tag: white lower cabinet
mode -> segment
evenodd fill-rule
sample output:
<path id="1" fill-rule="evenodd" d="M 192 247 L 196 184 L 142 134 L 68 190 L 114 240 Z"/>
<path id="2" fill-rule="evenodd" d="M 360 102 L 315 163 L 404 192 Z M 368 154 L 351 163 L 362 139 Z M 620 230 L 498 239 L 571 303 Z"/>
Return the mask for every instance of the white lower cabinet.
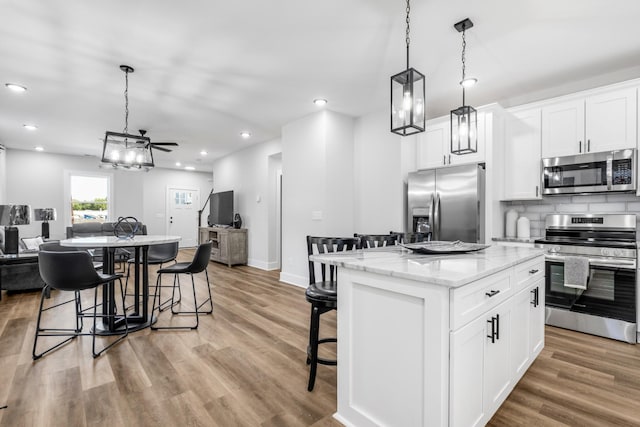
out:
<path id="1" fill-rule="evenodd" d="M 500 304 L 488 310 L 470 322 L 451 333 L 450 338 L 451 357 L 450 364 L 450 425 L 462 427 L 485 425 L 504 401 L 544 346 L 544 279 L 533 277 L 515 287 L 515 293 Z"/>
<path id="2" fill-rule="evenodd" d="M 497 407 L 504 401 L 511 389 L 511 371 L 504 368 L 509 366 L 511 331 L 511 315 L 512 307 L 511 300 L 508 300 L 473 321 L 451 335 L 451 403 L 450 426 L 484 426 Z"/>

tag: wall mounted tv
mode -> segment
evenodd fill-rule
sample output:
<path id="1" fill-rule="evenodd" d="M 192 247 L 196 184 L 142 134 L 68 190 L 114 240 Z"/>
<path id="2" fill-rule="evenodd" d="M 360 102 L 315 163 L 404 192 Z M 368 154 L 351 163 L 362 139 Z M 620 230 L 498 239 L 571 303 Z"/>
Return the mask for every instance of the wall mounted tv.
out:
<path id="1" fill-rule="evenodd" d="M 234 211 L 233 203 L 234 199 L 233 191 L 225 191 L 211 194 L 210 201 L 210 214 L 208 217 L 208 222 L 209 226 L 229 226 L 233 225 Z"/>

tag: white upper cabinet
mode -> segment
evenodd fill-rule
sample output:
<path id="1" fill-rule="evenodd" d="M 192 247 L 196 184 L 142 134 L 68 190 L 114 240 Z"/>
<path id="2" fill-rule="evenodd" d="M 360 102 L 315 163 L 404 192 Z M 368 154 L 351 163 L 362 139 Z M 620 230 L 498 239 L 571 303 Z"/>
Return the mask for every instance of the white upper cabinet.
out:
<path id="1" fill-rule="evenodd" d="M 425 169 L 439 167 L 446 165 L 448 150 L 448 145 L 450 130 L 449 121 L 434 123 L 427 123 L 425 132 L 418 134 L 417 141 L 417 169 Z"/>
<path id="2" fill-rule="evenodd" d="M 584 99 L 568 101 L 551 105 L 542 108 L 542 157 L 555 157 L 576 154 L 584 151 Z"/>
<path id="3" fill-rule="evenodd" d="M 588 152 L 596 152 L 629 148 L 634 148 L 636 144 L 636 88 L 630 88 L 592 96 L 586 99 L 586 139 Z"/>
<path id="4" fill-rule="evenodd" d="M 426 132 L 418 134 L 417 143 L 417 169 L 424 169 L 454 165 L 485 162 L 485 147 L 486 143 L 485 132 L 485 113 L 479 111 L 477 114 L 478 149 L 476 153 L 459 155 L 451 153 L 450 128 L 450 117 L 434 119 L 426 123 Z"/>
<path id="5" fill-rule="evenodd" d="M 505 121 L 505 136 L 504 177 L 504 200 L 513 200 L 536 199 L 541 198 L 540 184 L 541 164 L 541 108 L 536 108 L 531 110 L 521 111 L 509 116 Z"/>
<path id="6" fill-rule="evenodd" d="M 542 108 L 542 157 L 544 158 L 629 148 L 634 148 L 636 144 L 636 88 L 632 87 L 604 92 L 577 99 L 551 104 Z"/>

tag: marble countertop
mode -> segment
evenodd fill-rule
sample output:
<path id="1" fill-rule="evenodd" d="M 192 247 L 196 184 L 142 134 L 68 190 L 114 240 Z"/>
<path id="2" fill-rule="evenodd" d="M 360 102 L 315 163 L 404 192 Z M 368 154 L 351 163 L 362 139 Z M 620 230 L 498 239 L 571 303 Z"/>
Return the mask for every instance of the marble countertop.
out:
<path id="1" fill-rule="evenodd" d="M 501 242 L 507 242 L 528 243 L 534 243 L 536 239 L 541 239 L 542 237 L 519 238 L 507 237 L 494 237 L 493 236 L 492 241 Z"/>
<path id="2" fill-rule="evenodd" d="M 364 271 L 389 276 L 424 282 L 453 288 L 462 286 L 544 254 L 541 249 L 493 245 L 481 251 L 459 254 L 435 255 L 426 255 L 416 254 L 400 246 L 370 249 L 328 254 L 312 255 L 309 259 L 345 268 Z"/>
<path id="3" fill-rule="evenodd" d="M 179 236 L 155 235 L 135 235 L 133 238 L 129 239 L 112 236 L 78 237 L 59 241 L 61 246 L 82 247 L 94 248 L 97 247 L 129 247 L 153 245 L 166 243 L 179 242 L 182 238 Z"/>

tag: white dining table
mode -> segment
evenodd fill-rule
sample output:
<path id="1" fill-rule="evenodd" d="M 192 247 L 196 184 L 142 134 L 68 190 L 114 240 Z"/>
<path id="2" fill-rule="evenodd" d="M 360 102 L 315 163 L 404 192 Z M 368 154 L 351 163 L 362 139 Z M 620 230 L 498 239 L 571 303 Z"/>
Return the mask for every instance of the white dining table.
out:
<path id="1" fill-rule="evenodd" d="M 119 318 L 113 316 L 109 317 L 98 326 L 96 333 L 107 335 L 118 333 L 118 330 L 123 328 L 125 324 L 124 315 L 131 331 L 146 328 L 154 322 L 148 311 L 149 290 L 148 269 L 148 246 L 177 242 L 181 241 L 181 236 L 159 235 L 136 235 L 131 238 L 122 238 L 114 236 L 100 236 L 71 238 L 59 241 L 61 246 L 87 249 L 103 248 L 103 273 L 108 274 L 115 274 L 115 252 L 117 248 L 134 248 L 134 285 L 135 289 L 134 304 L 134 312 L 130 314 L 123 313 Z M 110 282 L 108 286 L 104 286 L 103 297 L 103 314 L 116 315 L 115 294 L 114 282 Z M 142 271 L 140 272 L 140 260 L 142 260 Z M 142 284 L 139 278 L 142 272 Z M 140 291 L 142 291 L 142 299 L 140 299 Z"/>

